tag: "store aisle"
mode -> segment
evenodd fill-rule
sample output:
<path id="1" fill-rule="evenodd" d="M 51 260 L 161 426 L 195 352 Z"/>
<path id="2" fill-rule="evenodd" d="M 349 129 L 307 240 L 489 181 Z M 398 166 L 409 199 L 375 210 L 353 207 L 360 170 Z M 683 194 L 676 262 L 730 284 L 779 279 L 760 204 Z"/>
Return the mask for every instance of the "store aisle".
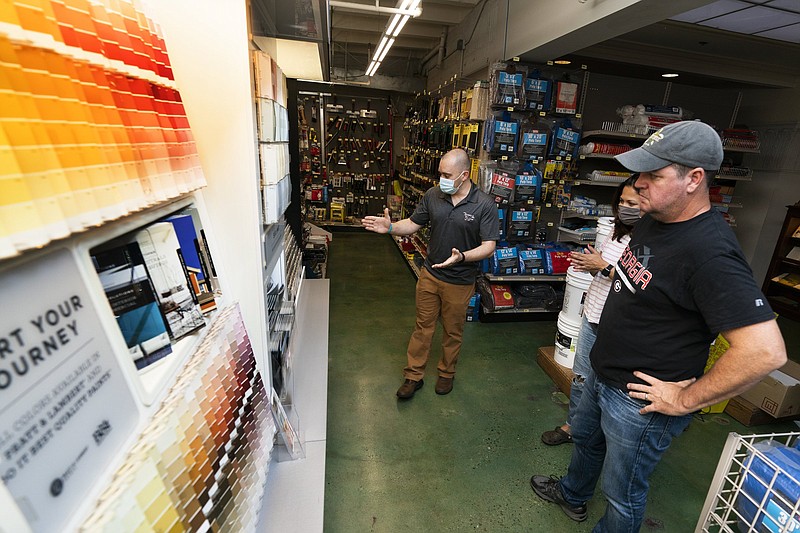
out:
<path id="1" fill-rule="evenodd" d="M 538 441 L 541 432 L 563 422 L 567 409 L 567 400 L 535 362 L 537 347 L 554 344 L 554 322 L 467 323 L 454 391 L 445 397 L 434 394 L 439 343 L 436 339 L 424 386 L 411 401 L 399 402 L 394 395 L 402 380 L 406 346 L 414 321 L 414 278 L 391 239 L 383 235 L 338 232 L 330 247 L 328 275 L 331 279 L 328 422 L 324 521 L 326 532 L 560 532 L 590 531 L 606 505 L 600 494 L 589 503 L 589 519 L 583 525 L 570 521 L 557 506 L 541 502 L 528 487 L 531 474 L 564 474 L 572 445 L 550 448 Z M 644 531 L 685 532 L 694 528 L 728 431 L 753 433 L 725 415 L 712 415 L 696 419 L 670 450 L 653 476 Z"/>

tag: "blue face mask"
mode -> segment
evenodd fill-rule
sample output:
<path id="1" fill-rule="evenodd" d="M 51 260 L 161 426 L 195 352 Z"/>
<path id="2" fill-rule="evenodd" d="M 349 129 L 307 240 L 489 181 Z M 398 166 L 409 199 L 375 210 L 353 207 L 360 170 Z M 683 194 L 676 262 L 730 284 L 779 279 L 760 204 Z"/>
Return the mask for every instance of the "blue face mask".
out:
<path id="1" fill-rule="evenodd" d="M 455 184 L 455 180 L 450 179 L 446 178 L 440 177 L 439 186 L 442 192 L 446 194 L 451 195 L 455 194 L 460 186 L 458 188 Z"/>

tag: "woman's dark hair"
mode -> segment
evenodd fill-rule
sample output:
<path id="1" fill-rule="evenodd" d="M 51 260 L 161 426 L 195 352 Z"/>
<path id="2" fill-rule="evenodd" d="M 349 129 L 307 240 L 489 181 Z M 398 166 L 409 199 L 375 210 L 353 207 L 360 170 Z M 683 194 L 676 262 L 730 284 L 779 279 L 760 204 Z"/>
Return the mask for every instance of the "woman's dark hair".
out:
<path id="1" fill-rule="evenodd" d="M 612 239 L 621 242 L 621 239 L 632 232 L 632 227 L 627 226 L 620 221 L 618 217 L 619 205 L 622 193 L 626 187 L 631 187 L 635 188 L 635 183 L 639 175 L 638 173 L 632 175 L 632 176 L 620 184 L 615 191 L 612 200 L 612 211 L 614 215 L 614 227 L 612 235 Z"/>

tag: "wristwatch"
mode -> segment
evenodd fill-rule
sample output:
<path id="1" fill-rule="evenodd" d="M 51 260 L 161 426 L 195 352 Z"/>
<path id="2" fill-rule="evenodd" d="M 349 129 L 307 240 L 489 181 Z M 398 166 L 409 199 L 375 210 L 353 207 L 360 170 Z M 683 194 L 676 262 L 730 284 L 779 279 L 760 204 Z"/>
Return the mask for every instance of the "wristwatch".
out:
<path id="1" fill-rule="evenodd" d="M 613 268 L 614 267 L 610 264 L 609 264 L 599 272 L 605 277 L 609 277 Z"/>

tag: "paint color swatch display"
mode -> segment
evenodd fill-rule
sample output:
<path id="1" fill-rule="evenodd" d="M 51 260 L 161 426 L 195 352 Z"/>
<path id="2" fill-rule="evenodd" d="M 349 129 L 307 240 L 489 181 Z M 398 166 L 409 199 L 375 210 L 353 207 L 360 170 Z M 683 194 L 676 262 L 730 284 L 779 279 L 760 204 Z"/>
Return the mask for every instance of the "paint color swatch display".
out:
<path id="1" fill-rule="evenodd" d="M 261 504 L 275 430 L 268 393 L 256 367 L 255 358 L 238 306 L 234 305 L 224 310 L 216 317 L 199 349 L 190 359 L 122 466 L 99 499 L 92 514 L 83 524 L 82 530 L 95 532 L 146 531 L 254 531 Z"/>
<path id="2" fill-rule="evenodd" d="M 144 14 L 138 0 L 5 0 L 0 3 L 0 259 L 172 198 L 205 185 L 196 147 L 180 95 L 176 87 L 160 28 Z"/>

